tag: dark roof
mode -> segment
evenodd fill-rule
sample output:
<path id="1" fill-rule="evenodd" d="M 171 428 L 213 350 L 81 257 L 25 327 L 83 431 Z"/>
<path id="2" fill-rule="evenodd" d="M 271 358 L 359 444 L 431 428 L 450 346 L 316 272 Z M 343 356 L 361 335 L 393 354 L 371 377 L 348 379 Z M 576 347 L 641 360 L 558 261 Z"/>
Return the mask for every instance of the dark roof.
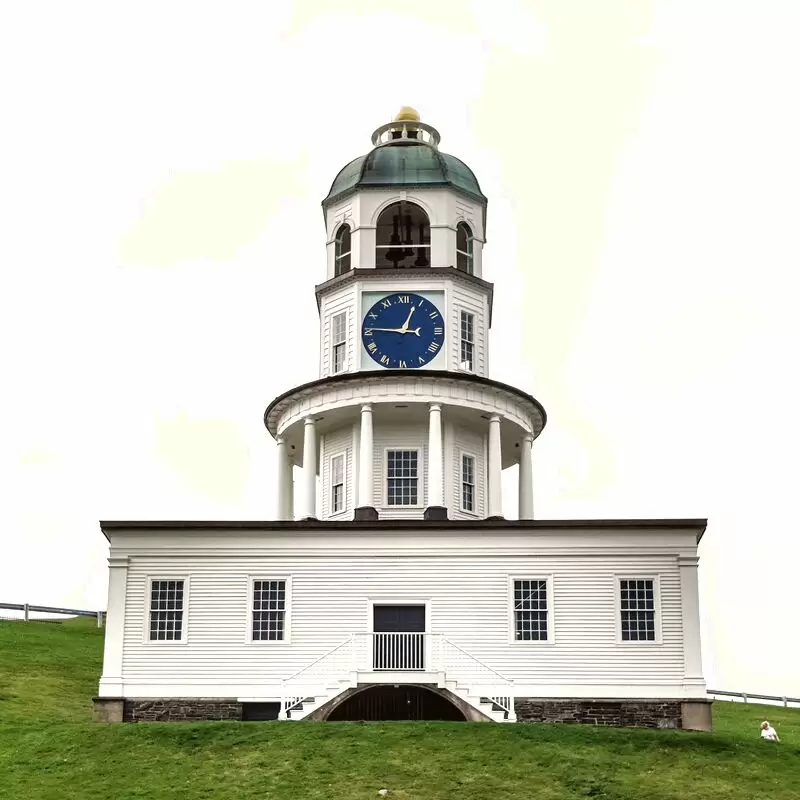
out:
<path id="1" fill-rule="evenodd" d="M 456 157 L 441 152 L 430 145 L 422 142 L 380 145 L 366 155 L 361 156 L 350 162 L 338 173 L 323 203 L 324 207 L 359 188 L 377 188 L 398 186 L 431 188 L 446 186 L 456 189 L 481 202 L 486 202 L 476 177 L 470 168 Z"/>
<path id="2" fill-rule="evenodd" d="M 243 520 L 227 521 L 192 521 L 182 520 L 160 521 L 100 521 L 100 527 L 108 539 L 107 531 L 127 529 L 142 530 L 184 530 L 188 529 L 221 530 L 319 531 L 330 530 L 447 530 L 531 530 L 552 528 L 557 529 L 606 529 L 610 528 L 631 529 L 699 529 L 697 539 L 699 543 L 707 526 L 707 519 L 698 518 L 688 519 L 571 519 L 549 520 L 508 520 L 496 519 L 460 520 L 386 519 L 376 521 L 362 520 L 323 520 L 311 519 L 292 521 L 267 521 Z"/>

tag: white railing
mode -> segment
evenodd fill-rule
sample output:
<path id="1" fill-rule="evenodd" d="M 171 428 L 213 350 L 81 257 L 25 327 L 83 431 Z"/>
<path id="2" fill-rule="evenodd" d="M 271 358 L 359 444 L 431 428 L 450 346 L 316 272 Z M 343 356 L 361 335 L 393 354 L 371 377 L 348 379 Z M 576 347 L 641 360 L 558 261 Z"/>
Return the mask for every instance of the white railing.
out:
<path id="1" fill-rule="evenodd" d="M 707 694 L 715 699 L 728 699 L 735 702 L 739 697 L 745 705 L 749 700 L 766 701 L 766 704 L 774 705 L 781 704 L 785 707 L 800 707 L 800 698 L 794 698 L 786 696 L 772 696 L 759 694 L 739 692 L 735 692 L 724 690 L 707 689 Z"/>
<path id="2" fill-rule="evenodd" d="M 356 633 L 304 668 L 282 682 L 281 718 L 285 718 L 307 698 L 327 694 L 337 681 L 353 673 L 368 672 L 444 673 L 446 679 L 462 684 L 473 695 L 487 699 L 506 713 L 508 719 L 514 719 L 514 682 L 476 658 L 441 634 L 410 632 Z"/>
<path id="3" fill-rule="evenodd" d="M 300 705 L 305 698 L 325 694 L 331 680 L 347 675 L 352 671 L 354 663 L 353 637 L 350 637 L 305 667 L 281 682 L 281 708 L 278 718 L 286 719 L 290 711 Z"/>
<path id="4" fill-rule="evenodd" d="M 468 685 L 472 694 L 480 694 L 505 711 L 508 719 L 516 719 L 514 708 L 515 693 L 513 680 L 506 678 L 498 672 L 467 652 L 443 635 L 441 645 L 441 659 L 446 676 Z M 482 689 L 486 694 L 481 694 Z"/>
<path id="5" fill-rule="evenodd" d="M 58 607 L 40 606 L 29 604 L 20 604 L 0 603 L 0 609 L 4 609 L 20 611 L 24 614 L 22 618 L 25 622 L 34 621 L 53 621 L 34 618 L 30 617 L 31 612 L 55 615 L 72 616 L 90 616 L 96 618 L 97 622 L 97 628 L 102 627 L 106 615 L 106 611 L 94 611 L 70 609 Z M 7 618 L 12 620 L 17 618 Z"/>

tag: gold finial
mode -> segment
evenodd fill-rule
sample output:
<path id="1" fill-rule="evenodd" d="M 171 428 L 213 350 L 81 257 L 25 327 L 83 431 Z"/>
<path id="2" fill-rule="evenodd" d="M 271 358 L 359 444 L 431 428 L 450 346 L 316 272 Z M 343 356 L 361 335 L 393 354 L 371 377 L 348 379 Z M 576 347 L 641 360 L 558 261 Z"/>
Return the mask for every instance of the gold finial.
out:
<path id="1" fill-rule="evenodd" d="M 420 115 L 415 109 L 409 106 L 403 106 L 395 117 L 393 121 L 398 122 L 407 121 L 420 122 Z"/>

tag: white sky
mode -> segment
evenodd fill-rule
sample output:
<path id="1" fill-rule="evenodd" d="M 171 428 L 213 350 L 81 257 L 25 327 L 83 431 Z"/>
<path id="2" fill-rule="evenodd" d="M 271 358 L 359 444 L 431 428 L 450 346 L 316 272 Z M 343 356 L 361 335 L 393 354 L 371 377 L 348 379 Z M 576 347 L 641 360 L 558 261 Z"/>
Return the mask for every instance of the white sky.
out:
<path id="1" fill-rule="evenodd" d="M 274 509 L 274 449 L 261 421 L 266 403 L 287 388 L 317 377 L 318 328 L 312 285 L 324 279 L 324 233 L 320 203 L 340 166 L 369 149 L 369 133 L 406 103 L 442 132 L 442 148 L 471 164 L 489 201 L 486 277 L 497 286 L 492 351 L 493 376 L 531 391 L 547 408 L 550 422 L 534 448 L 537 518 L 710 517 L 700 565 L 706 675 L 719 688 L 800 696 L 796 574 L 800 565 L 795 487 L 799 449 L 796 292 L 798 287 L 800 7 L 796 0 L 468 2 L 142 2 L 59 2 L 4 3 L 0 9 L 0 243 L 3 377 L 0 459 L 4 477 L 0 598 L 9 601 L 105 608 L 105 545 L 98 519 L 270 519 Z"/>

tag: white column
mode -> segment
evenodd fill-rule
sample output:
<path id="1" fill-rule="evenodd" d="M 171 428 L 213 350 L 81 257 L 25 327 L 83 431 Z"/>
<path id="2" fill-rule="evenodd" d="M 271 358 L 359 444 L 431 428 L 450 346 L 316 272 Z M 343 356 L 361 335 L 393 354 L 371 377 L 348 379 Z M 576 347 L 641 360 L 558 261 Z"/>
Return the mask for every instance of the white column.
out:
<path id="1" fill-rule="evenodd" d="M 303 490 L 301 497 L 300 519 L 316 518 L 316 497 L 317 449 L 315 420 L 308 416 L 304 421 L 303 473 Z"/>
<path id="2" fill-rule="evenodd" d="M 277 462 L 277 520 L 287 520 L 291 519 L 290 513 L 292 486 L 292 468 L 289 458 L 287 445 L 284 439 L 280 437 L 277 440 L 277 451 L 278 455 Z"/>
<path id="3" fill-rule="evenodd" d="M 99 697 L 120 697 L 123 692 L 123 645 L 128 566 L 128 557 L 111 556 L 108 560 L 109 566 L 109 579 L 103 665 L 103 672 L 100 680 Z"/>
<path id="4" fill-rule="evenodd" d="M 489 422 L 488 465 L 488 517 L 502 517 L 502 490 L 501 486 L 502 464 L 502 458 L 499 415 L 491 415 Z"/>
<path id="5" fill-rule="evenodd" d="M 288 497 L 288 513 L 287 520 L 294 520 L 295 492 L 294 467 L 294 461 L 292 458 L 289 463 L 289 474 Z"/>
<path id="6" fill-rule="evenodd" d="M 684 680 L 688 683 L 703 684 L 699 607 L 698 570 L 699 557 L 695 556 L 679 556 L 678 561 L 680 577 L 684 656 Z"/>
<path id="7" fill-rule="evenodd" d="M 523 438 L 520 447 L 519 476 L 519 511 L 518 515 L 519 519 L 533 519 L 533 497 L 532 474 L 532 460 L 531 451 L 533 439 L 532 435 L 526 434 Z"/>
<path id="8" fill-rule="evenodd" d="M 359 461 L 359 473 L 357 507 L 363 508 L 374 507 L 373 464 L 374 455 L 372 406 L 368 403 L 361 406 Z"/>
<path id="9" fill-rule="evenodd" d="M 433 402 L 429 408 L 428 471 L 428 488 L 427 507 L 444 507 L 443 488 L 443 452 L 441 406 Z"/>

